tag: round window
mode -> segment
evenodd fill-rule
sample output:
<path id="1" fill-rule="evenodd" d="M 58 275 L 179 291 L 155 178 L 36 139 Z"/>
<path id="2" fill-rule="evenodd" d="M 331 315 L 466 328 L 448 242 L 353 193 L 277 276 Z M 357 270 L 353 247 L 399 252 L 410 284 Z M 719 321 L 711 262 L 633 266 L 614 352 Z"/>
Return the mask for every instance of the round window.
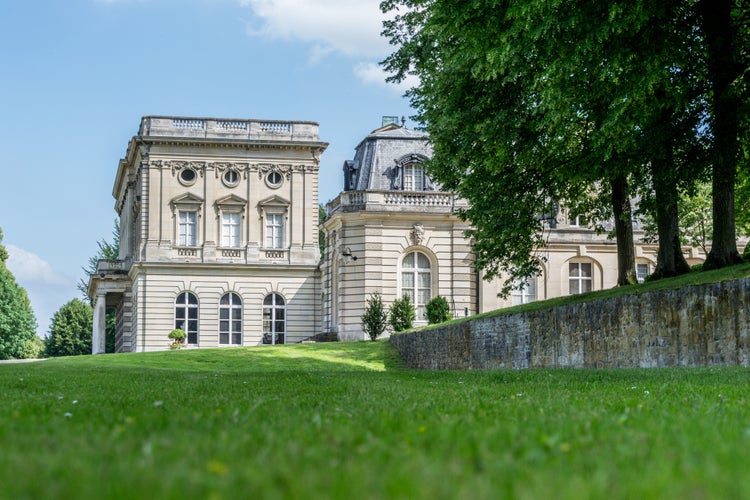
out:
<path id="1" fill-rule="evenodd" d="M 233 170 L 229 170 L 224 173 L 223 177 L 223 181 L 226 186 L 230 187 L 234 187 L 238 185 L 240 180 L 239 173 Z"/>
<path id="2" fill-rule="evenodd" d="M 273 171 L 268 174 L 266 178 L 266 183 L 270 186 L 268 187 L 276 188 L 280 186 L 283 180 L 282 176 L 279 172 Z"/>
<path id="3" fill-rule="evenodd" d="M 197 176 L 196 171 L 191 168 L 185 168 L 180 171 L 179 175 L 179 179 L 183 185 L 190 185 L 194 184 Z"/>

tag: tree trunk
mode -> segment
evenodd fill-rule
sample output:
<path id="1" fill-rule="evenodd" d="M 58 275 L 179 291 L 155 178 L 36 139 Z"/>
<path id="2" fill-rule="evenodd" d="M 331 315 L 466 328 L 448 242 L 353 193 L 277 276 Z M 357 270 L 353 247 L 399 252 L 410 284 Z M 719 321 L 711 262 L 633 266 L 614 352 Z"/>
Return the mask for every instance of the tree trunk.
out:
<path id="1" fill-rule="evenodd" d="M 652 165 L 652 175 L 654 187 L 656 207 L 656 217 L 658 240 L 657 266 L 653 276 L 657 278 L 662 278 L 675 276 L 689 272 L 690 268 L 682 253 L 679 235 L 678 208 L 678 200 L 679 196 L 675 180 L 669 171 L 671 166 L 669 161 L 662 163 L 654 161 Z"/>
<path id="2" fill-rule="evenodd" d="M 707 46 L 708 77 L 711 85 L 712 94 L 710 105 L 713 117 L 712 121 L 714 139 L 712 160 L 713 219 L 712 247 L 704 265 L 704 269 L 715 269 L 741 262 L 741 258 L 737 250 L 734 209 L 734 190 L 739 149 L 738 135 L 739 127 L 738 111 L 743 103 L 738 90 L 732 88 L 734 80 L 741 75 L 742 69 L 738 60 L 737 31 L 731 20 L 732 0 L 702 0 L 698 5 Z"/>
<path id="3" fill-rule="evenodd" d="M 635 257 L 633 233 L 631 204 L 628 194 L 628 187 L 626 175 L 619 175 L 611 181 L 612 194 L 611 199 L 614 218 L 618 258 L 618 277 L 617 284 L 621 286 L 636 283 L 637 279 L 635 271 Z"/>

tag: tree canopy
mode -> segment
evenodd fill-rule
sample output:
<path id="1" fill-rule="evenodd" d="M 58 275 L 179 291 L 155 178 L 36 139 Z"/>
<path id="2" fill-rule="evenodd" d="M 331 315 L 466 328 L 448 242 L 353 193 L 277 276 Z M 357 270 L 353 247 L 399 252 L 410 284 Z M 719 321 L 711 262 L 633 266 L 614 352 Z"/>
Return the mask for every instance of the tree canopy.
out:
<path id="1" fill-rule="evenodd" d="M 31 348 L 35 341 L 37 323 L 30 302 L 25 290 L 17 284 L 14 276 L 6 267 L 8 254 L 2 243 L 2 229 L 0 229 L 0 359 L 8 359 L 23 358 L 29 355 L 34 355 L 34 349 Z"/>
<path id="2" fill-rule="evenodd" d="M 93 309 L 89 304 L 79 299 L 73 299 L 56 311 L 52 319 L 49 334 L 45 341 L 45 354 L 50 357 L 61 356 L 69 356 L 91 354 L 92 348 Z"/>
<path id="3" fill-rule="evenodd" d="M 380 8 L 396 15 L 384 24 L 384 34 L 397 48 L 383 63 L 393 82 L 412 74 L 418 76 L 421 83 L 407 93 L 435 149 L 428 170 L 442 185 L 466 198 L 472 205 L 461 214 L 475 227 L 470 231 L 479 266 L 488 278 L 501 273 L 514 279 L 539 273 L 541 262 L 533 251 L 544 247 L 546 222 L 554 219 L 558 203 L 584 207 L 593 215 L 614 216 L 616 222 L 630 222 L 630 197 L 635 190 L 648 193 L 659 231 L 659 271 L 667 276 L 688 270 L 679 246 L 677 201 L 680 193 L 703 175 L 717 146 L 709 58 L 700 2 L 668 0 L 630 3 L 558 0 L 505 1 L 489 0 L 385 0 Z M 617 250 L 632 253 L 632 231 L 625 224 L 617 231 L 618 240 L 631 238 Z M 621 281 L 633 265 L 632 257 L 622 260 Z"/>

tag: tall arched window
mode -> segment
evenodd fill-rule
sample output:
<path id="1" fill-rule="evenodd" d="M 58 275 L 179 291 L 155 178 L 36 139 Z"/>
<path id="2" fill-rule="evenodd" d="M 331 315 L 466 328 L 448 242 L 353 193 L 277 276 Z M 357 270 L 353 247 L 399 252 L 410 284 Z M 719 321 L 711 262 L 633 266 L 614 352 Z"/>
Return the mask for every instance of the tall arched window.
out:
<path id="1" fill-rule="evenodd" d="M 570 295 L 589 292 L 593 290 L 593 267 L 591 262 L 573 262 L 569 264 L 569 293 Z"/>
<path id="2" fill-rule="evenodd" d="M 405 256 L 402 262 L 401 285 L 402 283 L 402 295 L 408 295 L 414 304 L 417 322 L 426 320 L 425 309 L 425 305 L 431 298 L 432 287 L 431 272 L 431 266 L 429 258 L 422 252 L 416 251 L 410 253 Z"/>
<path id="3" fill-rule="evenodd" d="M 223 345 L 241 345 L 242 341 L 242 303 L 239 295 L 232 293 L 227 293 L 220 299 L 219 314 L 219 343 Z"/>
<path id="4" fill-rule="evenodd" d="M 187 344 L 198 345 L 198 299 L 193 293 L 187 292 L 183 292 L 177 296 L 175 303 L 175 329 L 181 329 L 187 333 Z"/>
<path id="5" fill-rule="evenodd" d="M 285 302 L 283 296 L 273 293 L 265 297 L 263 304 L 263 344 L 285 344 Z"/>

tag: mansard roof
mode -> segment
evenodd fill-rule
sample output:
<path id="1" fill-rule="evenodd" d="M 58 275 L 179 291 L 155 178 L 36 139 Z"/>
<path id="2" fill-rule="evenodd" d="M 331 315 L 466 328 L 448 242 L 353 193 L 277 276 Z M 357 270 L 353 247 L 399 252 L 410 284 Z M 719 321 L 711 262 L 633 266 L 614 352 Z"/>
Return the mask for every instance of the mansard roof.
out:
<path id="1" fill-rule="evenodd" d="M 355 149 L 355 158 L 344 162 L 345 190 L 373 190 L 377 191 L 393 189 L 393 181 L 395 177 L 397 168 L 403 166 L 405 157 L 418 161 L 432 157 L 432 148 L 428 141 L 428 135 L 424 132 L 418 131 L 394 124 L 389 124 L 371 132 L 359 144 Z"/>

